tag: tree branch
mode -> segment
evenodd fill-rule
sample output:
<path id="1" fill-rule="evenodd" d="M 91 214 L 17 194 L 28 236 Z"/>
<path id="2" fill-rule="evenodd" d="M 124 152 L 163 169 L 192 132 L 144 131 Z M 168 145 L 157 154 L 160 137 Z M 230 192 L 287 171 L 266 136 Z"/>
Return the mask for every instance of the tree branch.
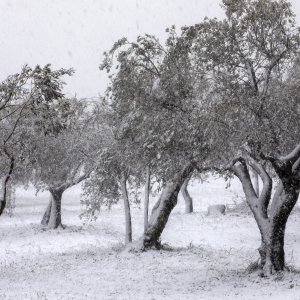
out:
<path id="1" fill-rule="evenodd" d="M 251 166 L 258 174 L 261 179 L 262 179 L 263 183 L 263 188 L 261 193 L 258 198 L 263 214 L 263 215 L 266 219 L 268 216 L 267 212 L 271 197 L 272 189 L 272 180 L 263 165 L 251 157 L 248 158 L 248 159 Z"/>
<path id="2" fill-rule="evenodd" d="M 293 165 L 300 157 L 300 142 L 289 154 L 283 157 L 279 157 L 279 160 L 282 162 L 287 162 Z"/>

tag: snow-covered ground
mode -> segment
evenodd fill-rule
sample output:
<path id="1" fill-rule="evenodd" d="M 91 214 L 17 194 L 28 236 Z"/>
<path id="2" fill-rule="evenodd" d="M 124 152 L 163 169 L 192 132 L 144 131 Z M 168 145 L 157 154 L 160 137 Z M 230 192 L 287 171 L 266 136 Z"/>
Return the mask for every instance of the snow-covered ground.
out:
<path id="1" fill-rule="evenodd" d="M 5 215 L 0 218 L 0 299 L 150 299 L 300 299 L 300 274 L 296 271 L 272 278 L 259 278 L 256 273 L 249 274 L 246 270 L 247 266 L 258 258 L 257 251 L 260 242 L 258 230 L 252 217 L 246 214 L 228 213 L 224 216 L 206 216 L 207 205 L 222 203 L 230 205 L 239 200 L 242 193 L 238 183 L 234 181 L 230 189 L 225 189 L 225 184 L 221 179 L 215 180 L 211 179 L 209 183 L 194 182 L 189 188 L 194 199 L 195 213 L 188 215 L 184 214 L 184 204 L 182 198 L 172 214 L 162 237 L 162 241 L 170 246 L 169 250 L 133 254 L 122 251 L 124 235 L 124 219 L 122 207 L 113 207 L 111 211 L 104 208 L 96 222 L 86 223 L 78 217 L 82 210 L 80 203 L 80 188 L 76 187 L 65 194 L 63 200 L 63 222 L 68 228 L 46 231 L 41 227 L 40 220 L 48 202 L 48 193 L 40 193 L 36 198 L 32 189 L 25 191 L 20 188 L 17 192 L 17 207 L 12 218 Z M 297 209 L 289 219 L 286 235 L 286 253 L 287 263 L 296 269 L 300 270 L 300 214 Z M 141 235 L 143 228 L 142 210 L 134 206 L 132 210 L 134 236 L 135 240 Z"/>

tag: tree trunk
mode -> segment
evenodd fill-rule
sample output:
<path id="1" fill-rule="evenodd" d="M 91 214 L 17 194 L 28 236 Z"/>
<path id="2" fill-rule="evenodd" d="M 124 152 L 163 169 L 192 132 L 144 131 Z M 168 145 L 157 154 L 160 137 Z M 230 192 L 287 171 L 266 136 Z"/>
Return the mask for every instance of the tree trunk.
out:
<path id="1" fill-rule="evenodd" d="M 48 227 L 50 229 L 55 229 L 59 227 L 65 228 L 61 221 L 61 201 L 64 191 L 73 186 L 88 178 L 89 174 L 88 172 L 88 174 L 84 174 L 75 180 L 71 181 L 68 181 L 54 188 L 49 187 L 50 195 L 50 200 L 46 210 L 41 221 L 41 224 Z"/>
<path id="2" fill-rule="evenodd" d="M 145 189 L 145 193 L 144 210 L 144 232 L 145 232 L 148 226 L 148 219 L 149 203 L 150 185 L 150 168 L 151 167 L 147 166 L 146 171 L 146 176 Z"/>
<path id="3" fill-rule="evenodd" d="M 61 220 L 61 201 L 64 190 L 56 190 L 50 189 L 51 197 L 51 208 L 50 215 L 47 227 L 50 229 L 56 229 L 59 227 L 65 228 L 63 227 Z"/>
<path id="4" fill-rule="evenodd" d="M 8 175 L 5 176 L 2 181 L 2 194 L 0 200 L 0 216 L 2 215 L 6 206 L 7 200 L 7 185 L 10 179 L 14 168 L 14 164 L 15 162 L 13 157 L 8 155 L 8 153 L 5 149 L 6 156 L 7 154 L 9 157 L 10 159 L 10 166 L 9 170 Z"/>
<path id="5" fill-rule="evenodd" d="M 277 207 L 275 206 L 273 211 L 271 211 L 272 224 L 271 239 L 271 256 L 272 262 L 276 271 L 283 270 L 285 266 L 285 262 L 284 241 L 286 224 L 288 220 L 289 216 L 297 201 L 299 196 L 299 183 L 297 178 L 293 178 L 287 175 L 283 182 L 282 186 L 284 191 L 278 199 L 278 203 Z"/>
<path id="6" fill-rule="evenodd" d="M 286 224 L 285 222 L 282 226 L 278 225 L 273 227 L 271 239 L 271 261 L 275 271 L 279 271 L 284 270 L 285 266 L 285 259 L 284 244 L 285 230 Z"/>
<path id="7" fill-rule="evenodd" d="M 126 183 L 127 181 L 126 177 L 123 173 L 122 175 L 121 180 L 121 189 L 124 203 L 125 221 L 125 245 L 126 245 L 132 242 L 132 231 L 131 216 L 130 207 L 127 189 Z"/>
<path id="8" fill-rule="evenodd" d="M 183 183 L 180 191 L 181 191 L 182 194 L 185 202 L 185 213 L 192 213 L 193 211 L 193 200 L 189 193 L 187 188 L 190 180 L 191 176 L 190 176 L 186 178 Z"/>
<path id="9" fill-rule="evenodd" d="M 251 174 L 253 185 L 253 187 L 258 198 L 259 196 L 259 176 L 257 172 L 252 168 L 251 170 Z"/>
<path id="10" fill-rule="evenodd" d="M 193 172 L 195 165 L 191 164 L 186 167 L 179 173 L 174 176 L 172 180 L 168 181 L 161 194 L 159 199 L 153 208 L 148 227 L 144 234 L 142 238 L 142 250 L 153 247 L 159 248 L 160 246 L 159 240 L 162 233 L 166 225 L 171 212 L 177 203 L 178 194 L 183 183 L 186 178 Z"/>
<path id="11" fill-rule="evenodd" d="M 284 271 L 285 265 L 284 240 L 286 224 L 289 216 L 299 196 L 300 181 L 298 175 L 296 165 L 294 165 L 292 169 L 290 164 L 280 164 L 281 162 L 274 163 L 276 172 L 281 179 L 273 196 L 270 210 L 268 210 L 272 194 L 272 183 L 273 181 L 262 164 L 252 159 L 251 165 L 262 179 L 263 185 L 262 191 L 258 197 L 254 189 L 245 161 L 240 161 L 238 165 L 231 168 L 235 174 L 241 181 L 246 198 L 247 203 L 249 204 L 250 208 L 253 213 L 261 234 L 261 245 L 259 251 L 261 262 L 261 266 L 266 276 L 274 271 Z"/>
<path id="12" fill-rule="evenodd" d="M 47 226 L 49 222 L 51 212 L 52 202 L 52 195 L 50 195 L 50 200 L 45 212 L 41 221 L 41 223 L 43 226 Z"/>
<path id="13" fill-rule="evenodd" d="M 1 216 L 6 206 L 7 201 L 6 192 L 6 176 L 4 176 L 1 181 L 1 190 L 0 207 L 0 214 Z"/>
<path id="14" fill-rule="evenodd" d="M 265 227 L 263 232 L 261 234 L 262 240 L 262 244 L 258 250 L 260 255 L 260 261 L 261 267 L 266 275 L 271 274 L 275 271 L 280 271 L 284 270 L 285 266 L 284 240 L 285 228 L 285 224 L 280 224 L 282 225 L 276 224 L 276 225 L 271 222 L 269 226 Z"/>

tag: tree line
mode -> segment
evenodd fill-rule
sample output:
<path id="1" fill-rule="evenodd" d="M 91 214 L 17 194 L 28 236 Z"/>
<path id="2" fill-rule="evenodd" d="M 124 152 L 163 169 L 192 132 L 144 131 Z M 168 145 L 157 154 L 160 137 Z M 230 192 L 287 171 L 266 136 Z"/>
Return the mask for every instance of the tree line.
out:
<path id="1" fill-rule="evenodd" d="M 32 68 L 25 66 L 20 73 L 8 77 L 0 86 L 1 169 L 3 181 L 0 215 L 5 207 L 7 182 L 11 180 L 22 183 L 32 183 L 36 188 L 49 190 L 51 198 L 41 223 L 50 228 L 62 227 L 61 214 L 61 200 L 63 192 L 70 187 L 84 180 L 83 184 L 85 213 L 89 218 L 97 218 L 101 207 L 123 200 L 126 220 L 126 242 L 131 251 L 143 251 L 153 247 L 161 248 L 160 238 L 171 212 L 176 205 L 179 191 L 183 192 L 187 202 L 187 212 L 192 212 L 192 202 L 187 191 L 187 186 L 191 176 L 200 176 L 208 172 L 217 173 L 225 177 L 237 177 L 241 182 L 247 203 L 251 210 L 261 234 L 261 244 L 259 248 L 260 264 L 264 274 L 285 270 L 284 237 L 287 220 L 299 197 L 300 185 L 300 51 L 299 31 L 290 3 L 285 0 L 223 0 L 224 20 L 206 18 L 199 24 L 184 27 L 179 31 L 173 26 L 166 30 L 168 35 L 165 43 L 161 43 L 155 36 L 146 34 L 133 41 L 123 38 L 115 42 L 111 49 L 105 53 L 100 68 L 109 74 L 110 82 L 104 96 L 94 102 L 65 97 L 63 93 L 63 77 L 72 75 L 73 70 L 52 70 L 50 65 Z M 140 239 L 132 243 L 132 232 L 130 208 L 130 190 L 128 186 L 132 188 L 145 188 L 144 232 Z M 158 184 L 160 191 L 159 197 L 150 214 L 148 213 L 149 195 L 154 181 Z M 250 169 L 262 182 L 261 192 L 257 189 L 255 181 L 250 175 Z"/>

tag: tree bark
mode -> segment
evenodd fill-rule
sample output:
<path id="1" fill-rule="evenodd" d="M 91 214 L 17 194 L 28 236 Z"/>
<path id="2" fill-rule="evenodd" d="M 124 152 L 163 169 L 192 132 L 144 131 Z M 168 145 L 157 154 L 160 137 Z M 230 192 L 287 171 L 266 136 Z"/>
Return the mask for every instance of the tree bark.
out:
<path id="1" fill-rule="evenodd" d="M 45 226 L 47 226 L 49 222 L 51 212 L 52 202 L 52 197 L 50 194 L 50 200 L 45 212 L 41 221 L 41 224 Z"/>
<path id="2" fill-rule="evenodd" d="M 254 189 L 256 193 L 257 197 L 259 197 L 259 176 L 257 172 L 252 168 L 251 171 L 251 176 L 253 184 Z"/>
<path id="3" fill-rule="evenodd" d="M 150 168 L 151 167 L 147 166 L 146 171 L 145 192 L 144 211 L 144 233 L 147 229 L 148 225 L 148 218 L 149 204 L 150 186 L 150 179 L 151 175 L 150 172 Z"/>
<path id="4" fill-rule="evenodd" d="M 122 194 L 124 203 L 125 221 L 125 245 L 126 245 L 132 242 L 132 229 L 131 216 L 130 207 L 127 189 L 127 180 L 125 174 L 123 173 L 121 177 L 121 182 L 120 180 Z"/>
<path id="5" fill-rule="evenodd" d="M 0 207 L 0 214 L 1 216 L 6 206 L 7 201 L 6 192 L 6 176 L 2 178 L 1 183 L 1 190 Z"/>
<path id="6" fill-rule="evenodd" d="M 13 171 L 15 162 L 14 157 L 10 156 L 6 150 L 5 151 L 6 155 L 10 158 L 10 165 L 8 174 L 3 178 L 2 185 L 2 193 L 0 201 L 0 216 L 2 215 L 6 206 L 7 200 L 7 185 L 11 177 L 11 175 Z"/>
<path id="7" fill-rule="evenodd" d="M 153 247 L 159 248 L 160 244 L 159 240 L 162 233 L 166 225 L 171 212 L 177 203 L 178 194 L 182 185 L 184 181 L 194 170 L 196 164 L 189 164 L 180 172 L 176 174 L 172 179 L 168 181 L 161 194 L 159 199 L 153 208 L 152 212 L 147 229 L 141 239 L 141 246 L 142 250 Z"/>
<path id="8" fill-rule="evenodd" d="M 262 241 L 260 248 L 258 249 L 260 256 L 260 261 L 261 267 L 266 275 L 270 274 L 274 271 L 280 271 L 284 270 L 285 266 L 284 240 L 285 228 L 285 224 L 272 224 L 272 221 L 269 225 L 265 227 L 261 233 Z"/>
<path id="9" fill-rule="evenodd" d="M 271 261 L 274 267 L 274 270 L 277 271 L 284 270 L 285 266 L 285 262 L 284 241 L 285 233 L 286 221 L 285 223 L 280 225 L 280 224 L 273 225 L 271 237 L 271 241 L 270 254 Z"/>
<path id="10" fill-rule="evenodd" d="M 61 201 L 64 190 L 56 190 L 50 189 L 51 197 L 51 208 L 50 213 L 49 220 L 47 225 L 48 229 L 56 229 L 59 227 L 65 228 L 64 227 L 62 224 L 61 217 Z"/>
<path id="11" fill-rule="evenodd" d="M 181 187 L 181 190 L 180 190 L 183 196 L 185 203 L 185 213 L 192 213 L 193 211 L 193 200 L 189 193 L 187 188 L 190 180 L 191 179 L 191 175 L 184 180 L 184 181 Z"/>

